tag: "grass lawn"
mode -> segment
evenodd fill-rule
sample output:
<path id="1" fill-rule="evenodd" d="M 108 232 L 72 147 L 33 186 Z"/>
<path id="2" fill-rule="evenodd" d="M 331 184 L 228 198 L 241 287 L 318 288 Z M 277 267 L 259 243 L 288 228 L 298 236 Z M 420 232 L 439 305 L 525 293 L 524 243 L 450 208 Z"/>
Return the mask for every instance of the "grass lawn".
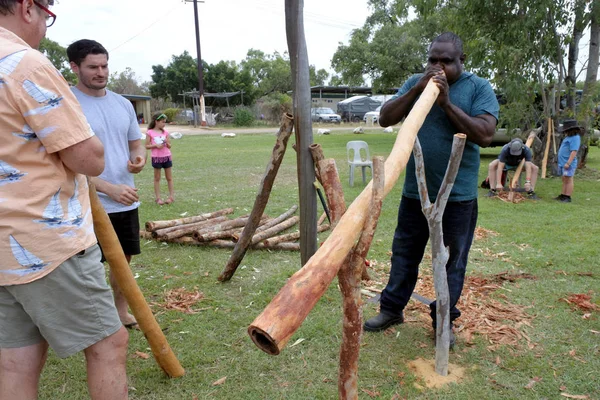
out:
<path id="1" fill-rule="evenodd" d="M 459 334 L 457 347 L 450 355 L 450 362 L 466 368 L 464 381 L 439 389 L 418 389 L 418 380 L 406 364 L 419 357 L 434 359 L 434 348 L 426 319 L 396 327 L 392 334 L 364 334 L 360 357 L 359 384 L 361 398 L 401 399 L 560 399 L 562 393 L 600 400 L 600 311 L 577 311 L 560 299 L 574 293 L 591 294 L 593 303 L 600 307 L 599 215 L 600 205 L 600 148 L 591 147 L 587 170 L 577 172 L 572 204 L 562 204 L 551 199 L 560 193 L 560 178 L 540 180 L 536 190 L 542 201 L 511 204 L 495 199 L 479 198 L 479 225 L 498 234 L 474 242 L 467 274 L 471 276 L 487 276 L 505 271 L 531 274 L 536 278 L 503 283 L 502 290 L 491 291 L 487 296 L 523 307 L 532 318 L 530 327 L 523 328 L 531 342 L 522 340 L 515 346 L 492 346 L 485 336 L 474 334 L 473 344 L 466 344 Z M 255 348 L 245 330 L 300 265 L 298 252 L 249 251 L 230 283 L 218 283 L 217 279 L 229 256 L 230 250 L 179 246 L 142 240 L 142 254 L 134 258 L 132 267 L 138 282 L 186 373 L 182 379 L 167 379 L 150 356 L 149 360 L 136 356 L 136 352 L 151 353 L 141 331 L 131 331 L 127 367 L 131 399 L 337 399 L 338 355 L 341 337 L 341 298 L 335 281 L 288 344 L 304 339 L 301 343 L 284 349 L 279 356 L 270 356 Z M 249 213 L 274 143 L 274 134 L 240 135 L 233 139 L 216 136 L 187 136 L 173 143 L 176 202 L 168 207 L 154 204 L 152 168 L 148 166 L 136 179 L 142 201 L 140 212 L 141 223 L 209 212 L 233 206 L 237 216 Z M 81 354 L 61 361 L 51 351 L 41 382 L 40 399 L 87 399 L 84 358 Z M 330 135 L 314 137 L 323 146 L 325 156 L 336 158 L 348 205 L 364 189 L 358 173 L 354 188 L 349 188 L 345 142 L 358 139 L 368 141 L 372 155 L 388 155 L 396 134 L 370 133 L 359 136 L 337 131 Z M 368 258 L 379 268 L 378 287 L 384 286 L 401 187 L 401 181 L 385 200 L 379 224 Z M 275 217 L 298 202 L 295 157 L 291 140 L 266 211 Z M 204 298 L 194 306 L 198 313 L 188 314 L 162 308 L 166 291 L 179 288 L 202 291 Z M 498 155 L 500 147 L 482 150 L 480 181 L 485 177 L 488 163 Z M 377 304 L 365 302 L 364 313 L 367 318 L 377 313 Z M 323 232 L 318 240 L 323 241 L 330 232 Z M 225 376 L 225 383 L 212 385 Z M 431 269 L 424 261 L 423 270 Z"/>

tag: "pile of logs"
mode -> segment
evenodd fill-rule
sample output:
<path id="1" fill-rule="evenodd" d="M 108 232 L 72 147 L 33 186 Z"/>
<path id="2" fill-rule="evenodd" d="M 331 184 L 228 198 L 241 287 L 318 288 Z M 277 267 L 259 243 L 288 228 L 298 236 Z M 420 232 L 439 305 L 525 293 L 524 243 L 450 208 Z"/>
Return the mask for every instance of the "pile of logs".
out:
<path id="1" fill-rule="evenodd" d="M 172 243 L 223 248 L 234 248 L 244 227 L 250 218 L 246 215 L 231 219 L 227 217 L 234 212 L 233 208 L 227 208 L 213 212 L 179 219 L 159 221 L 148 221 L 145 225 L 146 230 L 139 233 L 142 238 Z M 273 219 L 263 215 L 251 241 L 251 248 L 258 249 L 290 250 L 295 251 L 300 250 L 300 245 L 297 241 L 300 236 L 299 231 L 285 234 L 279 234 L 299 223 L 299 217 L 294 215 L 298 207 L 294 206 L 279 216 Z M 318 233 L 329 229 L 329 224 L 323 224 L 324 217 L 320 219 L 318 229 Z"/>

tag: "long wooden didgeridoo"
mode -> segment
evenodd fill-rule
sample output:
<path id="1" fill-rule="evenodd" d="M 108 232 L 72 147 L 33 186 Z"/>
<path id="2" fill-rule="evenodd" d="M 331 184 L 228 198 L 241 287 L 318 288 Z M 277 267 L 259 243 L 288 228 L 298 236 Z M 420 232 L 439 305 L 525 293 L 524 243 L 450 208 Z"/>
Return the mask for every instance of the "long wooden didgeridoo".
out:
<path id="1" fill-rule="evenodd" d="M 131 310 L 137 321 L 140 328 L 146 337 L 157 362 L 164 372 L 171 378 L 184 376 L 185 371 L 174 354 L 135 280 L 110 220 L 100 202 L 93 183 L 89 182 L 89 190 L 94 227 L 105 257 Z"/>
<path id="2" fill-rule="evenodd" d="M 293 334 L 299 327 L 335 277 L 344 260 L 360 235 L 371 204 L 372 192 L 372 181 L 352 203 L 326 241 L 301 269 L 293 275 L 265 309 L 248 328 L 248 333 L 255 344 L 262 350 L 275 356 L 283 349 Z M 401 126 L 395 143 L 385 165 L 385 178 L 384 197 L 391 191 L 408 161 L 418 132 L 439 94 L 439 90 L 434 82 L 430 81 Z"/>

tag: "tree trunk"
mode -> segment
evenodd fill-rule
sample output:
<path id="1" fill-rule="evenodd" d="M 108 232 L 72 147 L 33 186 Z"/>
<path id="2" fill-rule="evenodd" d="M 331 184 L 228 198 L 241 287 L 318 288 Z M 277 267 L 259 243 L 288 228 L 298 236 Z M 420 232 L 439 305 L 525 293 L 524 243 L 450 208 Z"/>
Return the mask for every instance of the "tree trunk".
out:
<path id="1" fill-rule="evenodd" d="M 288 114 L 284 114 L 275 145 L 272 152 L 272 155 L 260 185 L 259 190 L 250 217 L 249 223 L 245 226 L 241 236 L 236 245 L 223 271 L 218 278 L 219 281 L 227 281 L 232 277 L 243 258 L 266 207 L 272 188 L 276 176 L 284 156 L 288 140 L 291 134 L 293 127 L 294 118 Z"/>
<path id="2" fill-rule="evenodd" d="M 304 0 L 285 0 L 286 30 L 293 84 L 293 96 L 294 122 L 297 156 L 297 167 L 299 191 L 301 246 L 301 262 L 303 266 L 317 250 L 316 234 L 317 226 L 317 214 L 316 193 L 313 183 L 315 179 L 315 172 L 309 148 L 313 141 L 312 133 L 310 81 L 309 74 L 309 63 L 305 38 L 303 16 Z"/>
<path id="3" fill-rule="evenodd" d="M 345 400 L 358 399 L 358 364 L 361 338 L 362 334 L 361 281 L 365 259 L 371 244 L 381 209 L 385 184 L 384 157 L 373 157 L 373 189 L 370 207 L 372 211 L 367 218 L 357 245 L 340 269 L 338 276 L 340 287 L 343 297 L 343 323 L 342 342 L 340 350 L 340 359 L 338 375 L 338 388 L 339 398 Z"/>
<path id="4" fill-rule="evenodd" d="M 100 202 L 94 184 L 88 181 L 94 228 L 99 242 L 102 247 L 103 253 L 118 284 L 140 328 L 147 339 L 155 359 L 164 372 L 170 377 L 179 377 L 184 375 L 185 371 L 175 356 L 142 293 L 137 284 L 111 222 Z"/>
<path id="5" fill-rule="evenodd" d="M 575 93 L 577 77 L 577 72 L 576 70 L 579 53 L 579 44 L 585 28 L 584 16 L 585 8 L 585 0 L 576 0 L 574 6 L 574 20 L 572 38 L 569 44 L 568 57 L 568 65 L 567 74 L 565 77 L 566 90 L 567 94 L 566 99 L 567 113 L 575 116 Z"/>
<path id="6" fill-rule="evenodd" d="M 290 338 L 299 327 L 335 277 L 340 267 L 359 237 L 370 207 L 372 195 L 372 181 L 353 202 L 328 238 L 304 267 L 293 275 L 265 309 L 248 328 L 248 332 L 255 344 L 264 351 L 273 355 L 279 354 Z M 407 164 L 417 134 L 436 99 L 439 94 L 439 90 L 433 81 L 430 81 L 401 126 L 394 145 L 385 165 L 385 185 L 384 196 L 390 192 Z"/>

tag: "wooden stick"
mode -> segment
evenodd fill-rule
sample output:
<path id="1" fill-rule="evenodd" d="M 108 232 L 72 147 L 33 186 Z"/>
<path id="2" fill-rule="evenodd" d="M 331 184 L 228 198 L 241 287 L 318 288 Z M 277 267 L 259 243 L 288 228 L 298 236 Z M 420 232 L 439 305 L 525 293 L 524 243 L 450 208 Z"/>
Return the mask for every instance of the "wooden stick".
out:
<path id="1" fill-rule="evenodd" d="M 541 178 L 544 179 L 546 178 L 547 166 L 548 157 L 549 153 L 551 137 L 553 133 L 553 123 L 552 118 L 548 118 L 548 126 L 547 131 L 546 146 L 545 146 L 543 158 L 542 163 L 541 174 Z"/>
<path id="2" fill-rule="evenodd" d="M 260 225 L 255 231 L 255 233 L 261 232 L 278 224 L 284 221 L 290 217 L 297 211 L 298 207 L 299 206 L 295 205 L 288 210 L 279 216 L 270 220 L 264 224 Z"/>
<path id="3" fill-rule="evenodd" d="M 252 241 L 252 238 L 259 224 L 259 221 L 266 207 L 275 178 L 284 156 L 288 140 L 293 129 L 294 124 L 294 120 L 292 115 L 286 113 L 283 116 L 281 125 L 277 135 L 276 143 L 273 149 L 271 158 L 267 165 L 266 171 L 261 182 L 249 221 L 246 225 L 224 269 L 217 279 L 220 281 L 226 281 L 230 279 L 239 265 Z"/>
<path id="4" fill-rule="evenodd" d="M 315 174 L 318 181 L 323 185 L 321 178 L 319 169 L 317 168 L 318 162 L 324 159 L 324 154 L 321 146 L 322 145 L 313 143 L 309 146 L 309 150 L 311 154 L 315 168 Z"/>
<path id="5" fill-rule="evenodd" d="M 298 223 L 300 219 L 298 216 L 294 216 L 274 226 L 254 235 L 251 239 L 251 244 L 253 245 L 261 241 L 271 237 L 293 226 Z"/>
<path id="6" fill-rule="evenodd" d="M 435 368 L 437 373 L 443 376 L 447 376 L 448 372 L 450 333 L 451 329 L 450 320 L 450 299 L 446 271 L 446 267 L 449 257 L 449 250 L 444 246 L 442 221 L 445 208 L 460 166 L 467 135 L 459 133 L 454 136 L 451 154 L 446 172 L 438 193 L 435 204 L 430 203 L 425 175 L 425 168 L 422 150 L 418 138 L 413 149 L 418 186 L 423 213 L 428 222 L 431 244 L 435 294 L 436 292 L 436 355 Z"/>
<path id="7" fill-rule="evenodd" d="M 384 157 L 373 157 L 373 194 L 371 202 L 371 208 L 372 212 L 367 218 L 359 240 L 354 250 L 348 258 L 347 263 L 341 267 L 338 276 L 340 287 L 343 297 L 343 328 L 338 377 L 338 391 L 340 399 L 358 399 L 358 363 L 362 330 L 362 323 L 361 278 L 366 255 L 370 247 L 381 209 L 384 187 Z"/>
<path id="8" fill-rule="evenodd" d="M 184 236 L 193 232 L 197 230 L 223 222 L 230 220 L 225 216 L 220 216 L 199 222 L 182 225 L 178 225 L 171 227 L 159 229 L 150 233 L 154 238 L 162 240 L 167 240 L 175 238 Z"/>
<path id="9" fill-rule="evenodd" d="M 103 253 L 118 284 L 140 328 L 147 339 L 157 363 L 169 377 L 179 377 L 184 375 L 185 371 L 175 356 L 142 293 L 137 284 L 111 222 L 100 202 L 93 183 L 88 181 L 91 206 L 95 232 L 102 248 Z"/>
<path id="10" fill-rule="evenodd" d="M 321 178 L 321 183 L 324 189 L 331 216 L 331 222 L 334 227 L 338 223 L 342 216 L 346 211 L 346 207 L 342 185 L 339 176 L 334 159 L 328 159 L 320 160 L 317 165 L 317 169 Z"/>
<path id="11" fill-rule="evenodd" d="M 321 226 L 327 217 L 327 214 L 324 212 L 318 220 L 317 222 L 317 226 Z"/>
<path id="12" fill-rule="evenodd" d="M 248 332 L 254 343 L 262 350 L 272 355 L 279 354 L 290 338 L 299 327 L 335 277 L 340 267 L 359 237 L 370 207 L 372 196 L 372 181 L 353 202 L 325 242 L 301 269 L 293 275 L 265 309 L 248 328 Z M 430 81 L 401 126 L 394 145 L 385 165 L 385 185 L 384 196 L 390 192 L 407 164 L 416 136 L 438 95 L 439 90 L 434 82 Z"/>
<path id="13" fill-rule="evenodd" d="M 514 198 L 515 189 L 521 173 L 523 169 L 525 162 L 525 158 L 523 158 L 519 164 L 519 165 L 515 171 L 513 178 L 510 183 L 509 187 L 510 191 L 508 197 L 508 201 L 512 202 Z M 536 136 L 536 133 L 534 129 L 529 135 L 525 145 L 531 149 L 534 140 Z"/>
<path id="14" fill-rule="evenodd" d="M 202 221 L 216 217 L 225 215 L 230 214 L 234 212 L 233 208 L 227 208 L 213 212 L 190 217 L 171 220 L 159 221 L 148 221 L 145 225 L 146 231 L 152 232 L 159 229 L 188 224 Z"/>
<path id="15" fill-rule="evenodd" d="M 269 238 L 265 239 L 258 243 L 263 243 L 269 245 L 271 245 L 283 242 L 292 242 L 300 238 L 300 233 L 301 232 L 297 231 L 292 233 L 276 236 Z M 328 230 L 331 226 L 328 224 L 324 224 L 317 227 L 317 232 L 319 233 Z"/>

